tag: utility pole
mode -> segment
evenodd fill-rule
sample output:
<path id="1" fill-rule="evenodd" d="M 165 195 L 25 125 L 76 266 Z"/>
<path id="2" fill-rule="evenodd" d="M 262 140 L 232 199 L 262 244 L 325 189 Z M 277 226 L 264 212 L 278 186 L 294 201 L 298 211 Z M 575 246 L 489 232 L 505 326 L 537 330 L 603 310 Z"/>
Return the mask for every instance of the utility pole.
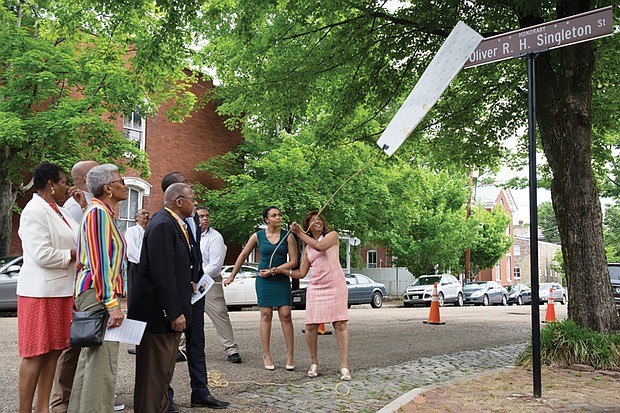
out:
<path id="1" fill-rule="evenodd" d="M 468 221 L 471 215 L 472 191 L 472 187 L 475 179 L 477 184 L 478 173 L 478 169 L 471 169 L 469 174 L 468 191 L 468 195 L 466 207 L 466 221 Z M 465 275 L 462 281 L 462 285 L 464 286 L 465 282 L 470 278 L 471 274 L 471 253 L 470 248 L 467 248 L 465 252 Z"/>

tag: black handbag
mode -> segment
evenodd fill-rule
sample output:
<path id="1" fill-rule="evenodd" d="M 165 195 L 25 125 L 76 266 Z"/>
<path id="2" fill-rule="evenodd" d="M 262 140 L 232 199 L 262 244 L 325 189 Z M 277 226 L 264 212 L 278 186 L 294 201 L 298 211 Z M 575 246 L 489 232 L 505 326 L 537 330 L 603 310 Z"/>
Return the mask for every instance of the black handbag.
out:
<path id="1" fill-rule="evenodd" d="M 107 309 L 100 309 L 89 311 L 73 311 L 73 318 L 71 323 L 70 336 L 70 347 L 97 347 L 102 345 L 107 321 Z"/>

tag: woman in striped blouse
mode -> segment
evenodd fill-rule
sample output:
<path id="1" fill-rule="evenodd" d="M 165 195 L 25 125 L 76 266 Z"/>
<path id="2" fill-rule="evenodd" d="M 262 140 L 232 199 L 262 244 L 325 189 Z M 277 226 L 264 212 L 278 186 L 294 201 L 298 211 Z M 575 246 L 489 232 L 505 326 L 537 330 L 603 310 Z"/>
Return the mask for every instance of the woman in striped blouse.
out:
<path id="1" fill-rule="evenodd" d="M 120 201 L 127 199 L 127 189 L 116 166 L 109 164 L 93 167 L 86 176 L 86 183 L 94 198 L 85 213 L 79 229 L 77 251 L 77 264 L 78 270 L 75 287 L 75 303 L 80 311 L 106 308 L 108 312 L 108 328 L 115 328 L 122 324 L 125 315 L 121 311 L 119 298 L 124 292 L 126 244 L 123 236 L 116 225 L 113 211 Z M 118 342 L 105 341 L 100 347 L 83 348 L 80 354 L 68 410 L 73 413 L 100 412 L 112 412 L 114 408 L 114 394 L 117 374 Z"/>

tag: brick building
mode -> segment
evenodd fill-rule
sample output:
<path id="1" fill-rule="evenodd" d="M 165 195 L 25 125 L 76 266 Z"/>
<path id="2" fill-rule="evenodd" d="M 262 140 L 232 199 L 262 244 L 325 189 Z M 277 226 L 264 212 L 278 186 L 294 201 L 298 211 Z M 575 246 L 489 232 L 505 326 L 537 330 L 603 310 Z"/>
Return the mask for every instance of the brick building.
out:
<path id="1" fill-rule="evenodd" d="M 118 120 L 117 126 L 129 139 L 133 140 L 148 154 L 151 176 L 146 179 L 139 178 L 139 173 L 133 170 L 127 170 L 122 174 L 129 191 L 128 200 L 121 203 L 117 212 L 119 226 L 124 230 L 134 224 L 133 216 L 138 209 L 144 208 L 153 213 L 163 206 L 163 194 L 160 187 L 161 178 L 169 172 L 179 171 L 186 175 L 190 182 L 199 182 L 210 188 L 218 187 L 220 183 L 194 170 L 197 164 L 214 156 L 221 155 L 234 149 L 242 142 L 242 135 L 236 131 L 230 131 L 225 127 L 221 118 L 216 113 L 214 104 L 210 102 L 201 109 L 195 111 L 182 123 L 171 123 L 163 113 L 170 107 L 171 103 L 164 104 L 155 116 L 144 118 L 137 112 L 129 114 Z M 10 252 L 16 255 L 21 254 L 21 241 L 17 233 L 19 215 L 13 214 L 13 228 Z M 204 80 L 192 85 L 191 91 L 199 97 L 214 86 L 212 82 Z M 31 199 L 33 194 L 29 193 L 17 202 L 21 208 Z M 239 249 L 233 248 L 230 252 L 234 254 Z"/>

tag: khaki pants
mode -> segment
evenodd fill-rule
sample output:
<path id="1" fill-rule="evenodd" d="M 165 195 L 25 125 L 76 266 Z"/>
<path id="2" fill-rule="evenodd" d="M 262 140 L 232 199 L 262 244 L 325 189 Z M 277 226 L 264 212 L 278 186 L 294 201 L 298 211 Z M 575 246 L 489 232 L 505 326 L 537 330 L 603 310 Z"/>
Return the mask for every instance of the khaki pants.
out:
<path id="1" fill-rule="evenodd" d="M 226 305 L 221 277 L 214 277 L 215 284 L 209 290 L 206 295 L 205 304 L 205 312 L 212 322 L 216 330 L 219 340 L 227 355 L 238 353 L 238 347 L 235 341 L 232 327 Z"/>
<path id="2" fill-rule="evenodd" d="M 101 347 L 82 348 L 77 367 L 70 399 L 68 413 L 114 412 L 115 390 L 117 375 L 119 342 L 104 341 Z M 75 301 L 77 307 L 80 311 L 105 308 L 97 300 L 94 289 L 89 289 L 78 296 Z"/>

